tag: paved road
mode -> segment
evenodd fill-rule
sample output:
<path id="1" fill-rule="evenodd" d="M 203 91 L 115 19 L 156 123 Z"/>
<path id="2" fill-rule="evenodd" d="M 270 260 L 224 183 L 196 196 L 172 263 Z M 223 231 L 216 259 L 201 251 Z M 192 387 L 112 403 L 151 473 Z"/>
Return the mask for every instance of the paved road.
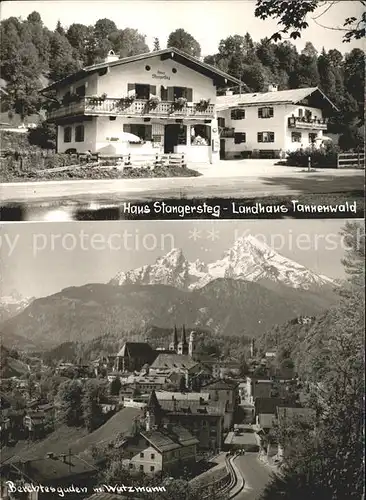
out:
<path id="1" fill-rule="evenodd" d="M 246 454 L 235 459 L 235 463 L 243 475 L 245 482 L 244 488 L 238 495 L 234 497 L 234 500 L 258 500 L 261 493 L 266 485 L 270 480 L 271 472 L 272 474 L 271 468 L 259 461 L 257 457 L 257 453 L 246 453 Z"/>
<path id="2" fill-rule="evenodd" d="M 135 201 L 140 201 L 169 198 L 225 197 L 238 198 L 265 196 L 298 195 L 302 193 L 320 193 L 362 191 L 364 182 L 363 172 L 357 171 L 345 171 L 308 173 L 300 170 L 287 172 L 273 170 L 274 172 L 225 177 L 169 178 L 112 180 L 91 180 L 35 182 L 0 184 L 0 202 L 57 203 L 66 204 L 71 203 Z"/>

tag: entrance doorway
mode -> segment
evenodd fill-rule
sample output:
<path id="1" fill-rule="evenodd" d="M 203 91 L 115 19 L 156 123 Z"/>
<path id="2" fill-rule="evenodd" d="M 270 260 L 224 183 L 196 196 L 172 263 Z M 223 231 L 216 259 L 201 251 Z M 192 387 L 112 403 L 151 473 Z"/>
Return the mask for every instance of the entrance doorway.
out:
<path id="1" fill-rule="evenodd" d="M 164 153 L 174 153 L 174 147 L 178 145 L 186 145 L 186 126 L 179 124 L 169 124 L 165 125 L 164 134 Z"/>

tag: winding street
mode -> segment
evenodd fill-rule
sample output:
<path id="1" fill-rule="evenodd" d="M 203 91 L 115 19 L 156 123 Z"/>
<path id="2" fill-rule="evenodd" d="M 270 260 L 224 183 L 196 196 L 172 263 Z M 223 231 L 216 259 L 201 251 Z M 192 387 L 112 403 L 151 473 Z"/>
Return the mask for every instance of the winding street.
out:
<path id="1" fill-rule="evenodd" d="M 235 464 L 240 471 L 244 479 L 245 483 L 244 489 L 232 498 L 235 500 L 258 500 L 265 486 L 270 480 L 272 471 L 270 467 L 260 462 L 257 456 L 257 453 L 253 453 L 247 452 L 244 456 L 238 456 L 235 460 Z"/>

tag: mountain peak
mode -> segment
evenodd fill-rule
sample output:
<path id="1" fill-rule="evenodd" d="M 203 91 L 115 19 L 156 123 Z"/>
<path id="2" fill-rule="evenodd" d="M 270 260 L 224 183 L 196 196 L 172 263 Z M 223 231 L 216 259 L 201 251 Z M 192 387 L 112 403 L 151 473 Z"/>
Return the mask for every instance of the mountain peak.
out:
<path id="1" fill-rule="evenodd" d="M 157 259 L 155 264 L 149 265 L 124 273 L 120 273 L 109 283 L 120 285 L 131 283 L 146 284 L 168 284 L 178 288 L 191 290 L 203 287 L 211 281 L 220 278 L 227 278 L 248 281 L 265 281 L 283 284 L 293 288 L 307 289 L 327 285 L 334 285 L 333 281 L 325 276 L 319 275 L 303 266 L 283 256 L 261 240 L 250 234 L 239 237 L 229 249 L 225 251 L 221 259 L 207 264 L 198 259 L 194 262 L 188 262 L 181 249 L 174 248 L 165 255 Z"/>

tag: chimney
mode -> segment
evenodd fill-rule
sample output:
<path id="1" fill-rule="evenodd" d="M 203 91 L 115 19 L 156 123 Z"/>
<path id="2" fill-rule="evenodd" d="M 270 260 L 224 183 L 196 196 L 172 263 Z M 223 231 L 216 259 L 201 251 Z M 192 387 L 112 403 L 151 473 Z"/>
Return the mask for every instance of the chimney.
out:
<path id="1" fill-rule="evenodd" d="M 278 90 L 278 86 L 275 84 L 269 84 L 268 87 L 268 92 L 276 92 Z"/>
<path id="2" fill-rule="evenodd" d="M 227 96 L 231 96 L 233 95 L 233 91 L 229 89 L 228 88 L 225 92 L 226 97 Z"/>
<path id="3" fill-rule="evenodd" d="M 114 51 L 112 50 L 111 49 L 108 53 L 107 57 L 106 57 L 104 62 L 113 62 L 118 60 L 119 59 L 119 55 L 116 55 Z"/>

